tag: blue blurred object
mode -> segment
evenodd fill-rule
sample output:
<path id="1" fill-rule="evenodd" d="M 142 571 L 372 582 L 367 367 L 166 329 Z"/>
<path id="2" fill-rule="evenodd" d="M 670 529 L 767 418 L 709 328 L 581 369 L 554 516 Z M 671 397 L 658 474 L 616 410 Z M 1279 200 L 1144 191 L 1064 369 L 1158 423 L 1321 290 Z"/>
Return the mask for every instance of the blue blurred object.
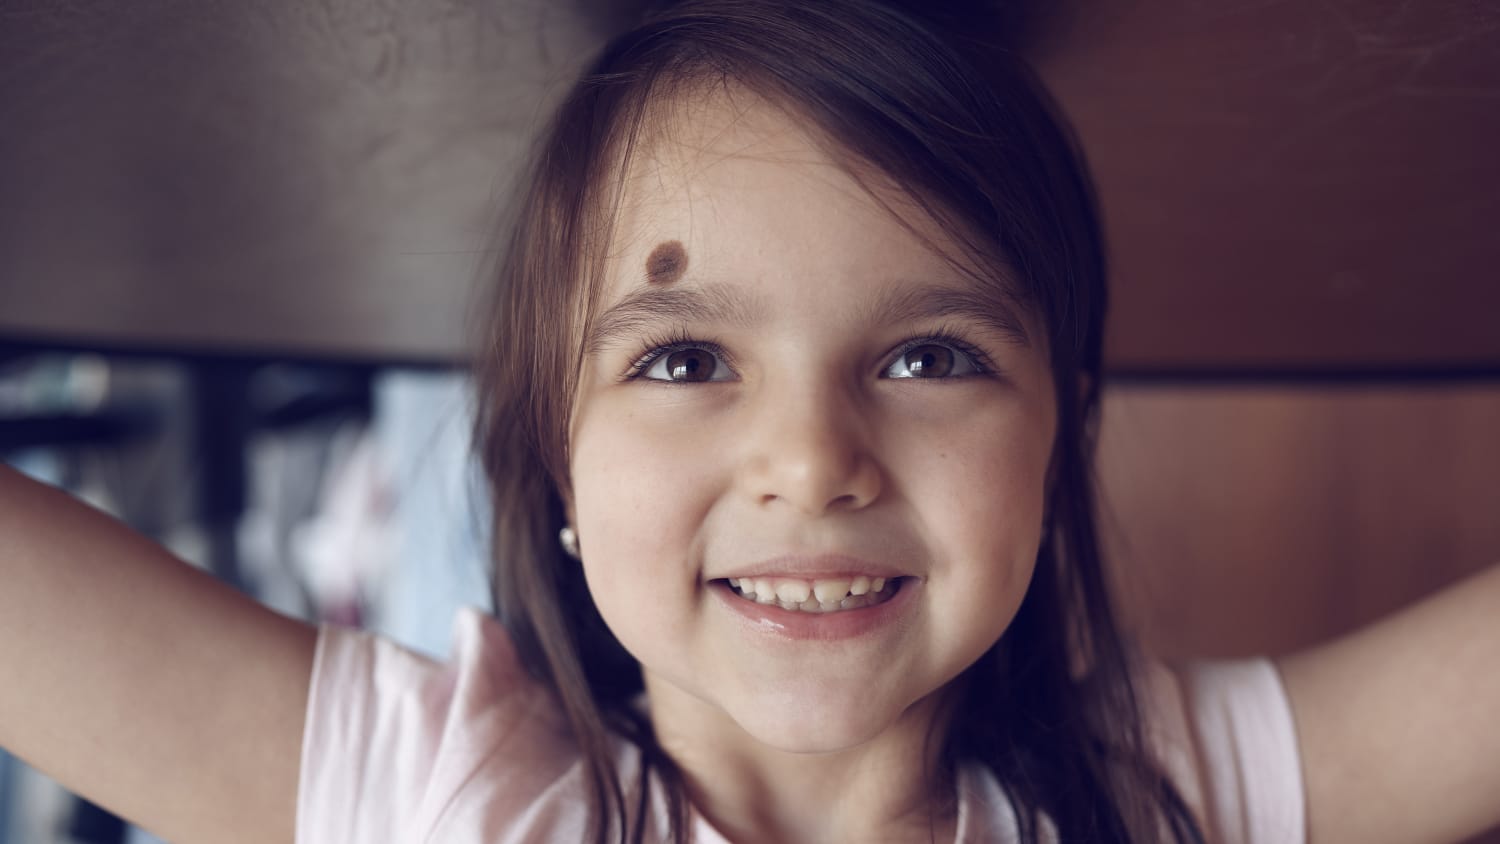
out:
<path id="1" fill-rule="evenodd" d="M 371 628 L 409 647 L 439 658 L 447 656 L 452 619 L 462 606 L 492 607 L 489 580 L 489 506 L 482 471 L 471 449 L 473 394 L 470 378 L 460 373 L 393 371 L 376 377 L 373 437 L 387 464 L 395 497 L 393 518 L 399 539 L 393 565 L 372 600 Z"/>

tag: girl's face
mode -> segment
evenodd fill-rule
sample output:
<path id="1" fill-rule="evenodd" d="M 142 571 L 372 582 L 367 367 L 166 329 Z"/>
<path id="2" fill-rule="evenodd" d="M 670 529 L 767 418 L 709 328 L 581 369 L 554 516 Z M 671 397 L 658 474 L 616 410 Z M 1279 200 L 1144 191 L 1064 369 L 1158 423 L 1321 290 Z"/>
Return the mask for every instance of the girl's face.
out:
<path id="1" fill-rule="evenodd" d="M 783 751 L 829 751 L 859 746 L 902 720 L 994 644 L 1010 622 L 1026 591 L 1039 544 L 1056 411 L 1045 340 L 1034 320 L 1001 295 L 956 270 L 873 198 L 785 114 L 759 101 L 719 99 L 691 104 L 631 167 L 579 389 L 571 436 L 572 509 L 589 587 L 607 624 L 643 666 L 654 713 L 720 727 Z M 892 192 L 882 195 L 940 247 L 950 242 Z"/>

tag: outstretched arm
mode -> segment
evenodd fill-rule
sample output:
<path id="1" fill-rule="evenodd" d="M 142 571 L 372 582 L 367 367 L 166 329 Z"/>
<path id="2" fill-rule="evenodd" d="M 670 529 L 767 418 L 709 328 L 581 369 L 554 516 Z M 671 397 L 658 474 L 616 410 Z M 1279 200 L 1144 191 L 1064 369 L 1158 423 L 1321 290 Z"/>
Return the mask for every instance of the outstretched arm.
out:
<path id="1" fill-rule="evenodd" d="M 0 744 L 88 798 L 177 843 L 292 841 L 302 727 L 316 630 L 274 613 L 176 559 L 159 546 L 70 497 L 0 466 L 0 674 L 7 688 L 0 696 Z"/>
<path id="2" fill-rule="evenodd" d="M 1298 728 L 1308 793 L 1310 837 L 1313 844 L 1354 841 L 1370 844 L 1451 844 L 1500 824 L 1500 566 L 1493 567 L 1368 628 L 1280 662 Z"/>

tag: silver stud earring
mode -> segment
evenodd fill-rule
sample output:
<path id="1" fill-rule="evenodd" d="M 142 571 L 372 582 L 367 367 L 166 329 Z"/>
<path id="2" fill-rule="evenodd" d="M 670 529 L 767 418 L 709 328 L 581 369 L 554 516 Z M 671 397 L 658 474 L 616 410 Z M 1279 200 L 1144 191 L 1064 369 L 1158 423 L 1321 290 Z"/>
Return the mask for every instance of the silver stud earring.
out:
<path id="1" fill-rule="evenodd" d="M 560 544 L 567 555 L 575 559 L 580 559 L 580 553 L 577 533 L 573 527 L 571 525 L 560 528 L 559 535 L 559 540 Z"/>

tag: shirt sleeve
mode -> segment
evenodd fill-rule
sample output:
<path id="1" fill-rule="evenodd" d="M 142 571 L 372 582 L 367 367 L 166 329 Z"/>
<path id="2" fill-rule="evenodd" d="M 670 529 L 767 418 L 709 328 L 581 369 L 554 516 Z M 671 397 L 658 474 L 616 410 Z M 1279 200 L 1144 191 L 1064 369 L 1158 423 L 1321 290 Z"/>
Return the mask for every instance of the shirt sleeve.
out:
<path id="1" fill-rule="evenodd" d="M 447 710 L 453 682 L 437 663 L 364 632 L 325 624 L 319 630 L 303 738 L 297 812 L 297 842 L 374 841 L 410 826 L 424 783 L 431 777 L 442 729 L 433 716 Z"/>
<path id="2" fill-rule="evenodd" d="M 1306 841 L 1305 796 L 1298 743 L 1290 703 L 1274 663 L 1264 658 L 1240 661 L 1195 663 L 1171 669 L 1155 665 L 1150 672 L 1155 716 L 1150 729 L 1173 781 L 1207 826 L 1210 840 L 1231 844 L 1302 844 Z"/>
<path id="3" fill-rule="evenodd" d="M 1192 664 L 1173 670 L 1158 667 L 1155 688 L 1173 699 L 1162 722 L 1167 767 L 1190 805 L 1196 805 L 1212 840 L 1227 844 L 1304 844 L 1307 839 L 1307 813 L 1301 762 L 1291 704 L 1272 660 L 1243 660 Z"/>
<path id="4" fill-rule="evenodd" d="M 309 843 L 453 840 L 444 829 L 468 829 L 485 840 L 499 840 L 488 833 L 514 827 L 573 763 L 577 755 L 552 698 L 525 674 L 507 632 L 495 620 L 472 608 L 455 617 L 452 658 L 442 664 L 372 634 L 326 625 L 320 629 L 309 694 L 302 749 L 297 814 L 297 842 Z"/>

